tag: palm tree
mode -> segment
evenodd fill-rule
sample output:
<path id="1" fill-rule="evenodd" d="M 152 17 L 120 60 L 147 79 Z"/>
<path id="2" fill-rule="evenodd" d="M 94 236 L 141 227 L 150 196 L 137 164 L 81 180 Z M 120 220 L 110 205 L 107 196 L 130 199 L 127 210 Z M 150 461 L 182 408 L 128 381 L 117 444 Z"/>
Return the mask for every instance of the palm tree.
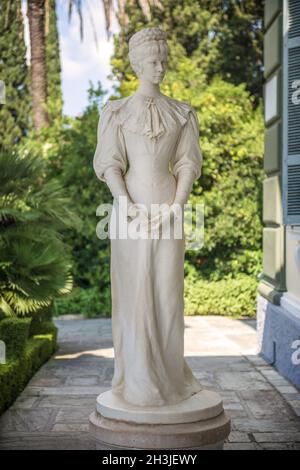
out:
<path id="1" fill-rule="evenodd" d="M 55 9 L 55 3 L 48 0 L 27 0 L 30 37 L 31 63 L 32 73 L 32 95 L 33 119 L 36 130 L 40 130 L 43 126 L 48 126 L 49 120 L 46 109 L 47 95 L 47 75 L 46 56 L 45 33 L 45 14 L 51 7 Z M 102 0 L 104 11 L 107 36 L 109 40 L 111 33 L 111 21 L 113 10 L 113 0 Z M 69 20 L 71 18 L 74 7 L 79 17 L 80 25 L 80 35 L 83 40 L 83 27 L 82 0 L 69 0 Z M 162 9 L 163 6 L 160 0 L 137 0 L 148 22 L 151 18 L 150 6 L 157 6 Z M 125 7 L 127 1 L 131 4 L 133 0 L 117 0 L 118 15 L 120 23 L 124 25 L 128 24 L 129 19 Z M 90 20 L 94 33 L 95 40 L 97 45 L 97 37 L 95 25 L 91 14 L 89 14 Z M 85 0 L 88 11 L 89 7 L 88 0 Z"/>
<path id="2" fill-rule="evenodd" d="M 114 10 L 113 0 L 102 0 L 102 3 L 104 10 L 105 21 L 107 37 L 109 39 L 112 33 L 111 30 L 112 15 Z M 138 0 L 138 3 L 147 21 L 151 21 L 151 6 L 155 6 L 163 10 L 163 3 L 159 0 Z M 129 19 L 126 10 L 126 4 L 133 4 L 135 0 L 117 0 L 117 8 L 119 23 L 125 26 L 129 23 Z M 69 0 L 69 21 L 71 18 L 74 7 L 78 13 L 80 24 L 80 36 L 83 40 L 83 20 L 82 7 L 83 3 L 82 0 Z M 97 42 L 97 36 L 95 27 L 92 15 L 89 13 L 89 17 L 92 28 L 94 32 L 95 41 Z M 89 12 L 89 4 L 88 0 L 85 0 L 85 3 Z"/>
<path id="3" fill-rule="evenodd" d="M 46 54 L 45 39 L 45 0 L 28 0 L 28 14 L 30 37 L 31 63 L 32 77 L 31 87 L 32 91 L 32 99 L 33 119 L 35 128 L 39 131 L 43 127 L 48 125 L 49 121 L 46 108 L 47 92 Z"/>
<path id="4" fill-rule="evenodd" d="M 45 162 L 37 156 L 27 155 L 23 158 L 14 154 L 0 154 L 0 280 L 0 311 L 6 316 L 13 316 L 32 315 L 42 307 L 50 306 L 55 298 L 71 291 L 72 285 L 72 278 L 70 273 L 71 255 L 67 246 L 63 241 L 60 231 L 69 227 L 80 227 L 80 222 L 77 216 L 68 209 L 69 202 L 59 184 L 55 181 L 45 181 L 43 176 L 45 172 Z"/>

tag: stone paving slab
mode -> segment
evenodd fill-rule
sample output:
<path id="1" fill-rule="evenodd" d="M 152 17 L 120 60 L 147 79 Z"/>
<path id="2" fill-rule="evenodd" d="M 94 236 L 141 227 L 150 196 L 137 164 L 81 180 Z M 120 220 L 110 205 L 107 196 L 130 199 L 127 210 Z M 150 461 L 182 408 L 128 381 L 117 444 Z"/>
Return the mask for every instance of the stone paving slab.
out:
<path id="1" fill-rule="evenodd" d="M 300 451 L 300 392 L 257 354 L 257 338 L 254 320 L 235 320 L 223 317 L 210 316 L 206 317 L 185 317 L 185 355 L 197 378 L 207 389 L 214 390 L 221 394 L 224 402 L 224 407 L 232 419 L 232 431 L 225 444 L 225 449 L 234 450 L 292 449 Z M 71 320 L 55 320 L 59 330 L 58 340 L 60 349 L 33 377 L 23 392 L 11 407 L 0 419 L 0 450 L 9 449 L 69 449 L 94 449 L 95 445 L 88 432 L 88 417 L 95 407 L 96 395 L 109 389 L 114 369 L 113 350 L 110 319 L 77 319 L 73 317 Z"/>

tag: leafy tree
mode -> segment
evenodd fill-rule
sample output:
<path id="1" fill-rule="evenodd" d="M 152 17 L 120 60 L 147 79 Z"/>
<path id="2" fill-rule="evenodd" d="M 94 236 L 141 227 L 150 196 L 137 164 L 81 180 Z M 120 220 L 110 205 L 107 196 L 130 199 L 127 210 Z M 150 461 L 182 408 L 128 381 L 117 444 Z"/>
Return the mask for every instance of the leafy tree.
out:
<path id="1" fill-rule="evenodd" d="M 262 213 L 263 147 L 264 126 L 261 106 L 253 110 L 253 99 L 243 84 L 235 86 L 216 77 L 200 95 L 191 100 L 198 112 L 200 124 L 200 141 L 204 162 L 202 176 L 198 181 L 191 199 L 195 202 L 202 202 L 205 207 L 205 244 L 200 254 L 192 253 L 190 260 L 201 268 L 202 275 L 207 275 L 211 278 L 218 279 L 226 277 L 233 277 L 240 272 L 256 276 L 261 272 Z"/>
<path id="2" fill-rule="evenodd" d="M 120 33 L 115 38 L 115 51 L 112 59 L 113 75 L 122 83 L 131 79 L 132 73 L 129 63 L 128 54 L 128 41 L 132 34 L 145 27 L 160 26 L 166 31 L 171 49 L 171 66 L 181 57 L 182 53 L 187 57 L 195 60 L 198 68 L 211 80 L 216 74 L 235 84 L 246 83 L 248 88 L 256 97 L 256 105 L 262 94 L 262 56 L 263 38 L 262 23 L 264 3 L 253 0 L 168 0 L 150 5 L 150 19 L 145 14 L 137 0 L 126 1 L 125 11 L 130 22 L 122 23 L 122 17 L 119 13 L 119 20 L 121 27 Z"/>
<path id="3" fill-rule="evenodd" d="M 27 133 L 30 124 L 29 79 L 29 75 L 26 63 L 26 49 L 24 39 L 24 31 L 23 18 L 21 10 L 21 1 L 11 2 L 0 0 L 0 48 L 1 52 L 0 61 L 0 80 L 4 82 L 6 91 L 6 102 L 0 106 L 0 151 L 7 151 L 19 142 Z"/>

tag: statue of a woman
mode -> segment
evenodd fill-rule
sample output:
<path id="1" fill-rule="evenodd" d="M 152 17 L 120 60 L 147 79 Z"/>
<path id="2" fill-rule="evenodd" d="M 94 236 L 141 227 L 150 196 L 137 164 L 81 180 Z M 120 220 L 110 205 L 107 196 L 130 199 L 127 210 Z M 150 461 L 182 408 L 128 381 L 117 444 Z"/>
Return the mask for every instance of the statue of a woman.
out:
<path id="1" fill-rule="evenodd" d="M 161 93 L 159 86 L 165 75 L 168 50 L 165 33 L 159 28 L 145 28 L 132 36 L 129 42 L 129 53 L 131 65 L 139 80 L 139 86 L 135 94 L 128 97 L 107 102 L 101 113 L 98 130 L 98 143 L 94 158 L 94 169 L 99 179 L 107 184 L 114 198 L 114 208 L 118 213 L 122 196 L 126 202 L 128 221 L 141 217 L 143 206 L 151 215 L 151 205 L 165 203 L 173 215 L 172 222 L 178 217 L 178 207 L 182 208 L 187 201 L 194 181 L 201 175 L 202 156 L 199 146 L 199 125 L 195 111 L 188 103 L 178 101 Z M 203 389 L 184 358 L 184 265 L 185 237 L 180 238 L 170 237 L 127 238 L 111 237 L 111 266 L 112 326 L 115 355 L 115 368 L 112 383 L 112 393 L 133 405 L 148 407 L 178 404 Z"/>

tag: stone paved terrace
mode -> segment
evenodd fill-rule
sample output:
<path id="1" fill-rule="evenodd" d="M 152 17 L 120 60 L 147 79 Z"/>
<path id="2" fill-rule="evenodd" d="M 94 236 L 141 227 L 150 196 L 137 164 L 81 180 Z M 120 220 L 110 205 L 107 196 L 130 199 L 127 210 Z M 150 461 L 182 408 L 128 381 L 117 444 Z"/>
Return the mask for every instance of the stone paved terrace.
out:
<path id="1" fill-rule="evenodd" d="M 221 317 L 185 317 L 185 355 L 195 374 L 205 387 L 219 392 L 223 398 L 225 408 L 232 418 L 232 431 L 225 445 L 225 449 L 300 449 L 300 393 L 271 367 L 256 355 L 256 341 L 255 320 L 246 320 L 242 321 Z M 59 350 L 35 375 L 15 403 L 0 419 L 0 449 L 94 449 L 94 444 L 88 433 L 88 418 L 95 406 L 96 396 L 101 392 L 109 389 L 113 371 L 113 353 L 111 333 L 111 323 L 109 319 L 76 319 L 55 321 L 59 328 Z"/>

